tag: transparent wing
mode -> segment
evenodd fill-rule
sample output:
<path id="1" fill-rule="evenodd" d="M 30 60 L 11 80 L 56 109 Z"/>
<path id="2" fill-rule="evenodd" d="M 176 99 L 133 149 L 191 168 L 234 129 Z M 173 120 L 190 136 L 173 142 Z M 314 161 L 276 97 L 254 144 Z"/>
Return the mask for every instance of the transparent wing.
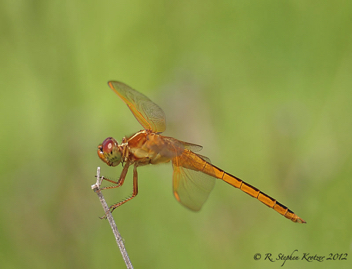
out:
<path id="1" fill-rule="evenodd" d="M 194 152 L 196 152 L 201 151 L 203 147 L 199 145 L 195 144 L 182 141 L 179 141 L 184 147 L 185 148 L 190 150 Z"/>
<path id="2" fill-rule="evenodd" d="M 163 136 L 163 139 L 176 147 L 184 149 L 188 149 L 194 152 L 196 152 L 201 151 L 203 147 L 200 145 L 195 144 L 186 142 L 170 137 Z"/>
<path id="3" fill-rule="evenodd" d="M 200 162 L 210 161 L 206 157 L 198 158 L 198 163 L 193 165 L 195 158 L 189 158 L 188 153 L 192 153 L 189 151 L 185 151 L 184 154 L 174 158 L 172 162 L 174 171 L 173 174 L 173 188 L 174 194 L 176 198 L 181 204 L 190 209 L 194 211 L 199 211 L 207 199 L 210 193 L 214 186 L 215 182 L 215 178 L 201 172 L 196 167 L 203 164 Z M 182 167 L 184 166 L 189 168 Z"/>
<path id="4" fill-rule="evenodd" d="M 152 151 L 157 152 L 162 156 L 167 157 L 171 159 L 181 155 L 186 151 L 189 150 L 194 152 L 202 150 L 202 146 L 178 140 L 174 138 L 165 136 L 159 135 L 160 140 L 158 140 L 158 143 L 149 143 L 148 146 Z"/>
<path id="5" fill-rule="evenodd" d="M 162 109 L 148 98 L 146 96 L 131 88 L 127 85 L 121 82 L 115 81 L 109 81 L 108 84 L 111 89 L 125 102 L 131 111 L 138 121 L 145 129 L 150 130 L 154 132 L 163 132 L 166 128 L 166 124 L 165 115 Z"/>

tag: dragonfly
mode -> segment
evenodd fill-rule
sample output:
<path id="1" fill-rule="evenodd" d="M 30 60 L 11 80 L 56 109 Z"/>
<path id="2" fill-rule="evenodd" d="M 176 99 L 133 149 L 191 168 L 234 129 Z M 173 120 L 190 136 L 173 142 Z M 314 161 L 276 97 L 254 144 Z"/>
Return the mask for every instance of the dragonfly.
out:
<path id="1" fill-rule="evenodd" d="M 199 211 L 207 199 L 215 184 L 215 179 L 220 179 L 234 187 L 239 189 L 258 200 L 293 222 L 300 223 L 307 223 L 303 219 L 299 217 L 287 207 L 255 187 L 213 165 L 208 158 L 197 153 L 202 149 L 202 146 L 186 142 L 171 137 L 160 135 L 166 128 L 166 119 L 163 110 L 156 104 L 143 94 L 133 89 L 124 83 L 116 81 L 109 81 L 107 85 L 123 100 L 137 120 L 144 128 L 131 136 L 122 138 L 122 143 L 119 144 L 113 137 L 106 138 L 98 147 L 97 153 L 101 160 L 109 166 L 115 167 L 121 163 L 123 168 L 121 173 L 119 179 L 115 181 L 105 177 L 103 179 L 114 184 L 101 189 L 110 189 L 117 188 L 123 185 L 130 166 L 133 166 L 133 191 L 131 196 L 119 202 L 114 204 L 109 208 L 110 212 L 134 198 L 138 193 L 138 177 L 137 168 L 143 166 L 151 164 L 153 165 L 171 162 L 173 169 L 173 193 L 177 201 L 187 208 L 193 211 Z"/>

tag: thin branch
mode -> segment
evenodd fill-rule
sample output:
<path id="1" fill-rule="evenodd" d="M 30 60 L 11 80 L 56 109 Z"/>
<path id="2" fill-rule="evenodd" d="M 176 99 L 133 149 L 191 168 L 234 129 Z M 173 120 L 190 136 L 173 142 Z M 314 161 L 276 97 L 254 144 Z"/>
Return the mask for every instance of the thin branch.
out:
<path id="1" fill-rule="evenodd" d="M 133 267 L 130 260 L 124 245 L 124 242 L 117 228 L 116 224 L 114 220 L 107 204 L 101 192 L 100 188 L 101 182 L 102 184 L 102 179 L 100 176 L 100 167 L 98 167 L 97 170 L 97 182 L 93 185 L 91 187 L 93 190 L 98 196 L 104 210 L 106 216 L 113 231 L 116 241 L 121 253 L 124 260 L 127 268 L 129 269 L 133 269 Z"/>

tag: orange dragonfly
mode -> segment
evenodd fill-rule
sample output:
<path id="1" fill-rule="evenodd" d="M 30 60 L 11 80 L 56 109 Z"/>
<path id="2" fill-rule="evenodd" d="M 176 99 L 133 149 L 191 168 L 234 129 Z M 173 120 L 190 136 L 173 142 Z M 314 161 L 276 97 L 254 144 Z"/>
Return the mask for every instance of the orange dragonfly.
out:
<path id="1" fill-rule="evenodd" d="M 176 199 L 184 206 L 194 211 L 199 211 L 207 199 L 215 183 L 215 178 L 220 179 L 257 199 L 280 214 L 294 222 L 301 223 L 307 223 L 285 206 L 255 187 L 211 164 L 208 158 L 195 152 L 201 151 L 202 146 L 178 140 L 174 138 L 160 135 L 166 128 L 165 115 L 162 109 L 147 97 L 123 83 L 115 81 L 111 81 L 107 83 L 113 91 L 125 102 L 135 117 L 144 128 L 130 137 L 123 137 L 121 145 L 112 137 L 107 138 L 98 147 L 97 153 L 101 160 L 110 166 L 116 166 L 120 164 L 124 167 L 118 180 L 114 181 L 103 177 L 103 179 L 115 184 L 101 189 L 107 189 L 116 188 L 122 186 L 125 180 L 126 175 L 130 166 L 134 165 L 133 174 L 133 194 L 128 198 L 109 207 L 111 212 L 118 207 L 135 197 L 138 193 L 138 180 L 137 167 L 152 164 L 167 163 L 171 161 L 173 168 L 173 192 Z"/>

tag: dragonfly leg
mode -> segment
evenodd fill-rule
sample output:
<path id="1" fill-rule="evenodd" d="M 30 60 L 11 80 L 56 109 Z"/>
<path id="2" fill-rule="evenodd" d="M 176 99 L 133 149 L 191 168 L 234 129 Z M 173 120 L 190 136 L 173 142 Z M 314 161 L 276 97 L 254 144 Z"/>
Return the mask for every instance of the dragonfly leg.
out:
<path id="1" fill-rule="evenodd" d="M 137 165 L 134 166 L 133 175 L 133 191 L 132 195 L 128 198 L 111 206 L 110 205 L 110 209 L 109 207 L 110 212 L 112 212 L 118 207 L 134 198 L 138 193 L 138 180 Z"/>
<path id="2" fill-rule="evenodd" d="M 129 165 L 129 163 L 127 162 L 123 169 L 119 178 L 118 181 L 114 181 L 104 177 L 102 177 L 102 179 L 110 182 L 116 184 L 116 185 L 104 187 L 100 189 L 102 190 L 116 188 L 117 188 L 123 185 L 125 179 L 128 171 Z"/>

